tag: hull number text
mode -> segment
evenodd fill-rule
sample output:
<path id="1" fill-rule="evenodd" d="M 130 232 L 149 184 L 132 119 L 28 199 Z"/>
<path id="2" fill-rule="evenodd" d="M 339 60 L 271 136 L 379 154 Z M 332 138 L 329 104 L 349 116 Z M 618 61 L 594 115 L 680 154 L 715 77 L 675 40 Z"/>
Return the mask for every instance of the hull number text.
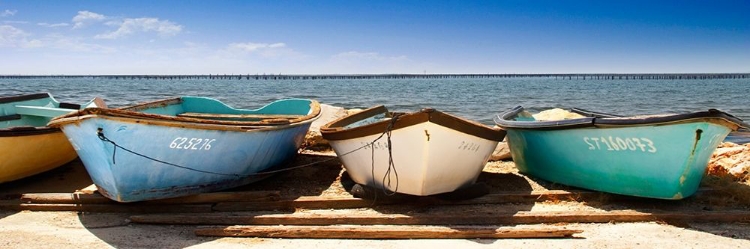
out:
<path id="1" fill-rule="evenodd" d="M 173 149 L 196 150 L 211 150 L 211 143 L 217 139 L 199 138 L 177 137 L 169 144 L 169 148 Z"/>
<path id="2" fill-rule="evenodd" d="M 645 152 L 656 153 L 657 149 L 654 143 L 651 139 L 640 137 L 642 138 L 626 138 L 607 136 L 609 137 L 583 137 L 583 141 L 587 144 L 589 150 L 597 150 L 620 151 L 624 151 L 628 150 L 633 151 L 640 151 Z"/>

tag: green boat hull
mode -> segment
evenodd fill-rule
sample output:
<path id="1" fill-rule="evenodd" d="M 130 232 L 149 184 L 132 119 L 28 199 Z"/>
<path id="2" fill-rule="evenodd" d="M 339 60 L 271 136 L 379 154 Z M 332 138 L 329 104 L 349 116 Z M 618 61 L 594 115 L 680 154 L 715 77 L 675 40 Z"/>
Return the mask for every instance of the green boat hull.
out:
<path id="1" fill-rule="evenodd" d="M 712 153 L 730 131 L 728 127 L 706 122 L 696 122 L 683 124 L 617 128 L 591 128 L 556 130 L 528 130 L 514 129 L 508 130 L 507 136 L 513 159 L 521 172 L 550 181 L 572 186 L 618 194 L 664 199 L 682 199 L 695 193 L 699 186 Z"/>
<path id="2" fill-rule="evenodd" d="M 507 140 L 515 163 L 520 172 L 549 181 L 582 188 L 618 194 L 642 197 L 677 200 L 691 196 L 696 192 L 705 173 L 711 156 L 717 147 L 731 131 L 750 126 L 732 115 L 713 109 L 701 112 L 626 117 L 577 109 L 570 110 L 584 116 L 580 118 L 545 121 L 537 121 L 519 106 L 497 116 L 494 122 L 507 131 Z"/>

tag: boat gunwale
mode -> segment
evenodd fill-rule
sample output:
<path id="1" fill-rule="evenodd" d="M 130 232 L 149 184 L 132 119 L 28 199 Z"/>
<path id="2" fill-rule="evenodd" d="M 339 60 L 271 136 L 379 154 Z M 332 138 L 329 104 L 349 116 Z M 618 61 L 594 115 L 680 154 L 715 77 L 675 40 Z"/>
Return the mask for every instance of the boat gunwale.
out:
<path id="1" fill-rule="evenodd" d="M 0 104 L 25 101 L 32 100 L 48 98 L 52 98 L 51 94 L 47 93 L 36 93 L 34 94 L 20 95 L 16 96 L 0 97 Z"/>
<path id="2" fill-rule="evenodd" d="M 502 141 L 506 135 L 504 130 L 487 126 L 476 122 L 429 108 L 426 108 L 419 111 L 400 115 L 390 130 L 395 130 L 408 127 L 427 122 L 431 122 L 441 126 L 484 139 L 495 141 Z M 343 128 L 346 126 L 366 119 L 381 113 L 388 113 L 388 110 L 382 105 L 378 105 L 367 109 L 360 112 L 345 116 L 323 125 L 320 129 L 322 136 L 327 140 L 344 140 L 380 134 L 387 130 L 392 120 L 385 120 L 351 128 Z"/>
<path id="3" fill-rule="evenodd" d="M 25 136 L 29 136 L 47 134 L 53 133 L 62 131 L 58 128 L 43 126 L 39 127 L 27 126 L 15 126 L 13 127 L 0 129 L 0 137 L 10 137 Z"/>
<path id="4" fill-rule="evenodd" d="M 559 130 L 581 128 L 609 128 L 626 127 L 649 126 L 657 126 L 684 123 L 703 122 L 713 123 L 727 127 L 733 130 L 750 127 L 747 123 L 732 115 L 716 109 L 711 109 L 705 111 L 677 114 L 671 114 L 627 117 L 610 114 L 589 111 L 572 107 L 571 111 L 579 114 L 586 115 L 586 117 L 580 118 L 562 120 L 544 121 L 519 121 L 509 120 L 525 110 L 522 106 L 517 106 L 494 117 L 494 122 L 499 126 L 504 129 L 545 130 Z"/>
<path id="5" fill-rule="evenodd" d="M 165 126 L 214 130 L 239 131 L 273 130 L 285 128 L 313 122 L 322 115 L 320 104 L 315 100 L 310 99 L 310 110 L 308 114 L 295 119 L 289 120 L 281 123 L 262 121 L 231 121 L 206 119 L 164 115 L 139 112 L 134 110 L 142 110 L 146 108 L 161 105 L 168 105 L 174 103 L 174 101 L 181 101 L 181 97 L 178 97 L 114 109 L 108 108 L 88 108 L 58 117 L 54 118 L 48 125 L 54 127 L 61 127 L 67 124 L 80 122 L 86 119 L 93 118 L 101 118 L 132 123 L 147 124 Z"/>
<path id="6" fill-rule="evenodd" d="M 60 129 L 46 126 L 14 126 L 10 127 L 0 128 L 0 137 L 5 137 L 28 136 L 48 134 L 58 132 L 60 132 Z M 0 97 L 0 104 L 5 104 L 9 103 L 50 98 L 53 102 L 57 102 L 54 98 L 50 93 L 45 92 L 43 93 L 39 93 L 2 97 Z M 17 117 L 25 116 L 20 114 L 11 114 L 6 116 L 16 115 Z M 12 119 L 10 119 L 2 121 L 8 121 Z"/>

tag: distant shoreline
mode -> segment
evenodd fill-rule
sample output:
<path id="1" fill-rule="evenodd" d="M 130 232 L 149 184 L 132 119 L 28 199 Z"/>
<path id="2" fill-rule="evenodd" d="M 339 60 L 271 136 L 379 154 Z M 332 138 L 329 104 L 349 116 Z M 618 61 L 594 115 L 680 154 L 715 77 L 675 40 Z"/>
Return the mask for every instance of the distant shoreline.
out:
<path id="1" fill-rule="evenodd" d="M 94 78 L 117 79 L 160 79 L 165 80 L 198 79 L 270 80 L 319 80 L 342 79 L 441 79 L 464 78 L 537 78 L 589 80 L 681 80 L 704 79 L 750 79 L 750 73 L 631 73 L 596 73 L 592 74 L 582 73 L 574 73 L 570 74 L 205 74 L 183 75 L 150 75 L 146 74 L 142 75 L 0 75 L 0 79 L 29 79 L 52 78 Z"/>

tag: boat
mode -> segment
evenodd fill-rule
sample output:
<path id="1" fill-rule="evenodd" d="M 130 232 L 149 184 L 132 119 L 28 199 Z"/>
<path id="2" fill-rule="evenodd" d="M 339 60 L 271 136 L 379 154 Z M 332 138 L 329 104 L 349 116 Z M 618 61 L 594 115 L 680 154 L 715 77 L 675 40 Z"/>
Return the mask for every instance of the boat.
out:
<path id="1" fill-rule="evenodd" d="M 748 125 L 738 118 L 716 109 L 692 113 L 648 115 L 626 117 L 574 108 L 570 112 L 580 114 L 577 118 L 541 121 L 537 120 L 520 105 L 495 117 L 495 123 L 507 131 L 507 140 L 515 163 L 520 172 L 548 181 L 581 188 L 617 194 L 658 199 L 678 200 L 694 195 L 706 171 L 708 162 L 713 152 L 729 132 Z"/>
<path id="2" fill-rule="evenodd" d="M 321 115 L 318 101 L 305 99 L 286 99 L 275 101 L 257 109 L 235 109 L 215 99 L 203 97 L 184 96 L 145 103 L 117 109 L 103 108 L 89 108 L 54 119 L 48 125 L 55 127 L 60 127 L 73 145 L 97 188 L 99 193 L 118 202 L 132 202 L 170 198 L 227 189 L 251 183 L 270 176 L 273 172 L 288 169 L 288 162 L 297 154 L 311 123 Z"/>
<path id="3" fill-rule="evenodd" d="M 49 93 L 34 94 L 0 97 L 0 156 L 0 183 L 14 181 L 59 167 L 75 159 L 77 156 L 75 151 L 63 133 L 59 129 L 46 126 L 49 121 L 54 117 L 76 111 L 83 106 L 75 104 L 60 103 Z M 104 106 L 103 100 L 96 98 L 82 107 L 95 105 Z"/>
<path id="4" fill-rule="evenodd" d="M 428 108 L 412 113 L 395 113 L 380 105 L 335 120 L 321 127 L 321 135 L 328 141 L 343 164 L 348 174 L 354 182 L 369 187 L 378 188 L 389 194 L 396 193 L 423 196 L 447 193 L 471 186 L 475 182 L 497 145 L 505 137 L 505 131 Z"/>

